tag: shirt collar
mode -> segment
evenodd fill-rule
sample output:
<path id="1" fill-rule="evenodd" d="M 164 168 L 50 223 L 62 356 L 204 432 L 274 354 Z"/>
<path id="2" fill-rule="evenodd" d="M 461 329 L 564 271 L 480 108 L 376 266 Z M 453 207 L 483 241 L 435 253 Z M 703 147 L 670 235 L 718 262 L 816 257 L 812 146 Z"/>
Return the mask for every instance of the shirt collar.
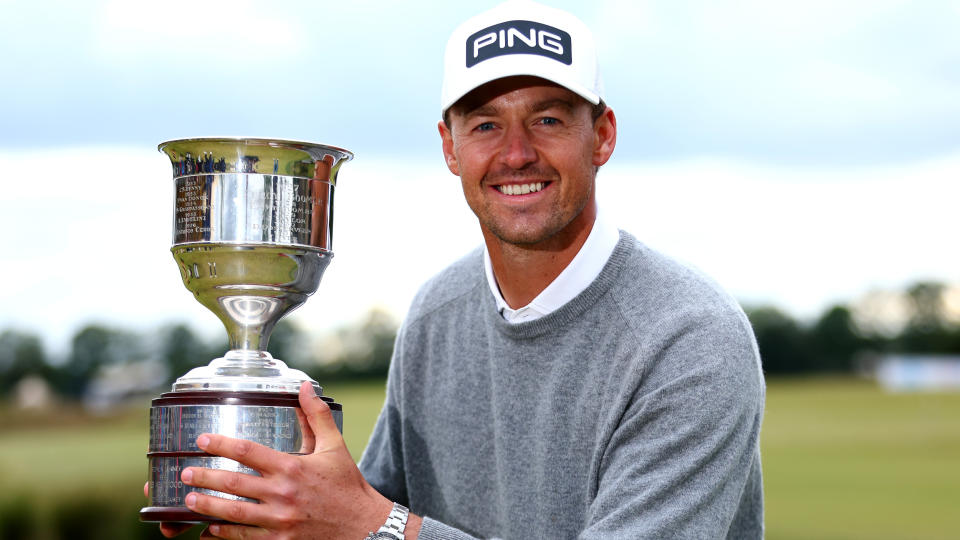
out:
<path id="1" fill-rule="evenodd" d="M 554 280 L 527 305 L 515 310 L 508 306 L 502 296 L 492 269 L 492 265 L 488 250 L 484 245 L 484 262 L 486 278 L 498 310 L 508 322 L 517 323 L 538 319 L 556 310 L 574 298 L 590 285 L 599 275 L 615 248 L 619 240 L 619 232 L 616 226 L 605 219 L 603 213 L 598 211 L 593 227 L 585 242 L 573 259 Z"/>

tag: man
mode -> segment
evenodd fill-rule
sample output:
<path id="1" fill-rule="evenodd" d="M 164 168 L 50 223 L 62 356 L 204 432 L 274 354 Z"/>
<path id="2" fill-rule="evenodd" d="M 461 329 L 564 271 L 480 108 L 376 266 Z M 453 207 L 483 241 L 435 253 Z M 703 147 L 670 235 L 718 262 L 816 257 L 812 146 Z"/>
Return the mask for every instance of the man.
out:
<path id="1" fill-rule="evenodd" d="M 212 525 L 207 533 L 225 538 L 308 537 L 358 539 L 381 526 L 382 538 L 432 539 L 505 538 L 759 538 L 763 535 L 761 474 L 758 445 L 764 390 L 757 351 L 748 321 L 735 302 L 704 277 L 665 258 L 610 225 L 596 207 L 596 171 L 610 158 L 616 143 L 616 116 L 603 102 L 592 37 L 583 23 L 565 13 L 530 2 L 513 0 L 473 18 L 456 30 L 447 46 L 440 133 L 446 166 L 460 178 L 466 199 L 478 219 L 485 245 L 432 279 L 420 290 L 398 335 L 384 407 L 359 468 L 354 466 L 323 403 L 303 387 L 300 401 L 318 441 L 315 453 L 300 458 L 221 436 L 200 436 L 200 448 L 247 463 L 264 478 L 192 468 L 182 474 L 186 483 L 259 499 L 260 505 L 201 495 L 187 496 L 190 509 L 252 526 Z"/>

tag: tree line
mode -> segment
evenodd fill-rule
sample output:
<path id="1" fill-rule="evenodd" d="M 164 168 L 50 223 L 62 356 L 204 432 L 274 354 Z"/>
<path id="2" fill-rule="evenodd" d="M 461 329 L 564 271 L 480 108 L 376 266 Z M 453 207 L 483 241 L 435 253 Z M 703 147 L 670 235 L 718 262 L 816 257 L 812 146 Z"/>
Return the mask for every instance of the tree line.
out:
<path id="1" fill-rule="evenodd" d="M 765 372 L 769 374 L 840 373 L 855 371 L 862 364 L 888 354 L 939 355 L 960 355 L 960 326 L 947 303 L 949 288 L 938 282 L 918 282 L 897 296 L 898 313 L 870 313 L 871 309 L 880 310 L 882 306 L 866 304 L 854 307 L 840 304 L 829 307 L 812 323 L 805 324 L 776 308 L 771 306 L 745 308 L 754 330 Z M 860 319 L 879 319 L 882 324 L 870 324 L 858 321 L 858 314 Z"/>
<path id="2" fill-rule="evenodd" d="M 206 340 L 182 322 L 164 326 L 152 332 L 141 332 L 100 324 L 89 324 L 79 329 L 70 340 L 68 350 L 61 356 L 48 354 L 40 335 L 13 327 L 0 332 L 0 400 L 9 399 L 22 380 L 43 380 L 57 397 L 69 400 L 80 400 L 89 396 L 112 371 L 122 371 L 114 378 L 129 379 L 139 377 L 149 379 L 138 387 L 128 380 L 129 391 L 143 393 L 145 389 L 166 391 L 179 376 L 224 354 L 228 348 L 226 335 L 213 341 Z M 321 381 L 385 377 L 389 363 L 398 326 L 394 318 L 381 310 L 372 310 L 358 323 L 341 327 L 325 338 L 319 348 L 312 347 L 310 336 L 290 321 L 282 320 L 273 331 L 268 348 L 271 355 Z"/>
<path id="3" fill-rule="evenodd" d="M 814 320 L 806 323 L 773 306 L 746 307 L 746 312 L 755 331 L 765 373 L 772 375 L 854 371 L 863 358 L 895 353 L 932 354 L 960 354 L 960 328 L 947 308 L 947 287 L 941 283 L 921 282 L 900 293 L 903 320 L 897 329 L 873 327 L 856 320 L 865 308 L 839 304 L 830 307 Z M 146 334 L 99 324 L 90 324 L 79 329 L 70 340 L 69 350 L 59 358 L 48 354 L 39 335 L 31 332 L 12 328 L 0 332 L 0 399 L 8 398 L 20 381 L 30 378 L 43 380 L 57 396 L 78 401 L 89 393 L 93 384 L 109 370 L 134 365 L 154 366 L 142 376 L 156 382 L 155 389 L 167 388 L 180 375 L 223 354 L 227 348 L 225 336 L 216 342 L 208 342 L 184 324 L 171 324 Z M 398 324 L 394 318 L 382 311 L 373 310 L 360 322 L 340 328 L 314 346 L 309 335 L 289 321 L 283 320 L 273 332 L 268 349 L 271 354 L 320 381 L 386 376 Z"/>

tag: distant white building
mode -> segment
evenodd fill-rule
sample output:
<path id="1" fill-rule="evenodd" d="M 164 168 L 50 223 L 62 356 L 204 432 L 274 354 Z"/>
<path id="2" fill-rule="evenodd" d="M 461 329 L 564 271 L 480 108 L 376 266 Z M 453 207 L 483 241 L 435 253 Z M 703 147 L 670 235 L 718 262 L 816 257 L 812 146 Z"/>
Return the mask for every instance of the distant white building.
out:
<path id="1" fill-rule="evenodd" d="M 84 404 L 89 410 L 102 412 L 129 399 L 147 396 L 156 393 L 159 384 L 165 380 L 168 371 L 162 363 L 152 360 L 106 366 L 102 367 L 95 378 L 91 380 L 84 398 Z"/>
<path id="2" fill-rule="evenodd" d="M 13 392 L 14 398 L 14 402 L 18 408 L 25 409 L 46 409 L 51 407 L 53 403 L 54 395 L 48 383 L 43 379 L 37 376 L 29 376 L 21 379 L 16 385 Z"/>
<path id="3" fill-rule="evenodd" d="M 875 367 L 875 375 L 880 384 L 887 390 L 896 391 L 915 391 L 960 390 L 960 356 L 934 355 L 890 355 L 881 358 Z"/>

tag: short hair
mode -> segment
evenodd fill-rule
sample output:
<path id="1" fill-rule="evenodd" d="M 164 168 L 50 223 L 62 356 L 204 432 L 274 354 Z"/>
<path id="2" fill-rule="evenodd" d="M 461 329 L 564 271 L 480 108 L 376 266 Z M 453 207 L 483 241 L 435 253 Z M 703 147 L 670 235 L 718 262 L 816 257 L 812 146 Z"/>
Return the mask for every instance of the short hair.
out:
<path id="1" fill-rule="evenodd" d="M 607 106 L 603 99 L 600 99 L 598 103 L 592 106 L 591 113 L 591 118 L 594 123 L 606 112 Z"/>

